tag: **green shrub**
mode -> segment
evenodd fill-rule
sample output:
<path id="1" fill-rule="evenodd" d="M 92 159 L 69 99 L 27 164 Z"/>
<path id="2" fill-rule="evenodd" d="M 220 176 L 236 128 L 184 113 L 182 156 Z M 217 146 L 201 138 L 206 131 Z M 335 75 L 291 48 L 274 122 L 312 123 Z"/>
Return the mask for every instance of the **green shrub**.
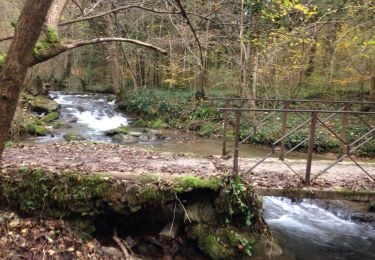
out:
<path id="1" fill-rule="evenodd" d="M 214 125 L 210 123 L 207 123 L 201 126 L 199 132 L 198 130 L 198 135 L 204 137 L 202 136 L 206 137 L 210 137 L 214 131 Z"/>
<path id="2" fill-rule="evenodd" d="M 139 114 L 146 117 L 147 119 L 154 118 L 157 114 L 157 107 L 155 107 L 155 97 L 153 93 L 151 91 L 147 90 L 143 90 L 138 92 L 128 100 L 127 105 L 127 111 L 133 113 Z"/>

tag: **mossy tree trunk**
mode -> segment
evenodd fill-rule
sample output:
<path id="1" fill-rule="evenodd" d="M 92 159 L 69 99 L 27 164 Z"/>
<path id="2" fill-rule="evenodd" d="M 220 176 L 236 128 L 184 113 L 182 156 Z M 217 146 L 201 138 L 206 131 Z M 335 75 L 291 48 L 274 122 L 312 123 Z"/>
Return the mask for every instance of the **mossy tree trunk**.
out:
<path id="1" fill-rule="evenodd" d="M 42 31 L 44 22 L 52 0 L 26 0 L 23 7 L 18 25 L 17 25 L 13 39 L 9 49 L 5 63 L 0 74 L 0 159 L 6 143 L 11 125 L 16 109 L 22 85 L 31 61 L 34 47 Z"/>

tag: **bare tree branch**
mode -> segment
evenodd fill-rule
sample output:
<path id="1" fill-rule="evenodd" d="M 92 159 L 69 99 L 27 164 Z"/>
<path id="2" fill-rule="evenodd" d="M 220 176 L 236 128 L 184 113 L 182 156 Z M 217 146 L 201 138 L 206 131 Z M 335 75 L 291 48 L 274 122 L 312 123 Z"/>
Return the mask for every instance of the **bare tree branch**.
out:
<path id="1" fill-rule="evenodd" d="M 138 5 L 128 5 L 130 6 L 125 6 L 119 7 L 115 9 L 111 10 L 101 13 L 92 16 L 84 17 L 80 18 L 64 22 L 63 22 L 58 25 L 63 26 L 65 26 L 74 23 L 85 21 L 97 18 L 114 13 L 118 13 L 118 12 L 130 9 L 139 9 L 154 13 L 161 14 L 180 14 L 180 12 L 156 10 Z"/>
<path id="2" fill-rule="evenodd" d="M 202 47 L 200 41 L 192 24 L 185 10 L 180 1 L 181 0 L 175 0 L 175 1 L 179 7 L 181 11 L 182 16 L 185 18 L 195 38 L 197 42 L 200 54 L 201 65 L 202 63 L 203 65 L 203 54 Z"/>
<path id="3" fill-rule="evenodd" d="M 121 42 L 125 42 L 130 43 L 150 49 L 161 53 L 165 55 L 169 54 L 168 53 L 167 51 L 163 49 L 149 43 L 144 42 L 132 39 L 124 38 L 108 37 L 106 38 L 99 38 L 88 40 L 83 40 L 72 43 L 68 43 L 55 47 L 55 48 L 44 53 L 38 57 L 34 57 L 30 65 L 31 66 L 38 64 L 55 57 L 64 52 L 70 50 L 80 47 L 88 45 L 109 42 L 114 41 Z"/>
<path id="4" fill-rule="evenodd" d="M 12 36 L 8 36 L 0 38 L 0 42 L 13 39 L 13 34 Z"/>
<path id="5" fill-rule="evenodd" d="M 118 13 L 118 12 L 130 9 L 139 9 L 158 14 L 182 14 L 184 17 L 188 22 L 190 28 L 192 29 L 194 36 L 198 42 L 199 47 L 201 47 L 200 43 L 196 34 L 195 30 L 192 26 L 189 19 L 187 18 L 187 14 L 196 16 L 202 18 L 200 19 L 209 20 L 215 23 L 217 23 L 215 21 L 207 17 L 197 13 L 191 12 L 187 12 L 183 9 L 180 10 L 182 11 L 168 11 L 156 10 L 142 6 L 138 5 L 127 5 L 129 6 L 124 6 L 111 10 L 97 14 L 96 15 L 79 18 L 72 20 L 60 23 L 59 22 L 59 26 L 66 26 L 71 24 L 90 20 L 111 14 L 112 13 Z M 8 36 L 0 38 L 0 42 L 8 40 L 12 40 L 13 36 Z M 82 10 L 80 6 L 78 6 L 81 10 Z M 76 1 L 73 2 L 76 3 Z"/>

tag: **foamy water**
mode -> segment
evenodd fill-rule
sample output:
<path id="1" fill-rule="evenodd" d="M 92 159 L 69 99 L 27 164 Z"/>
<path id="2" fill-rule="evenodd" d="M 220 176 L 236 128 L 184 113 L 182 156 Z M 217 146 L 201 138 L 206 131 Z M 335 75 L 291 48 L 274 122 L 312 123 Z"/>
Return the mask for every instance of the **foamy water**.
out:
<path id="1" fill-rule="evenodd" d="M 116 128 L 122 125 L 128 125 L 128 120 L 124 115 L 118 112 L 114 111 L 115 102 L 106 100 L 103 96 L 104 95 L 94 94 L 74 95 L 64 94 L 57 92 L 52 92 L 51 95 L 57 103 L 61 105 L 61 114 L 62 120 L 66 119 L 66 121 L 71 120 L 70 118 L 76 119 L 77 123 L 87 127 L 96 132 L 104 131 Z"/>
<path id="2" fill-rule="evenodd" d="M 371 259 L 375 259 L 375 231 L 373 227 L 364 223 L 356 223 L 348 219 L 344 219 L 316 205 L 311 200 L 305 200 L 295 203 L 288 199 L 264 197 L 264 217 L 267 223 L 275 233 L 283 246 L 290 250 L 297 259 L 302 259 L 311 260 L 317 259 L 321 260 L 340 259 L 359 259 L 363 260 Z"/>

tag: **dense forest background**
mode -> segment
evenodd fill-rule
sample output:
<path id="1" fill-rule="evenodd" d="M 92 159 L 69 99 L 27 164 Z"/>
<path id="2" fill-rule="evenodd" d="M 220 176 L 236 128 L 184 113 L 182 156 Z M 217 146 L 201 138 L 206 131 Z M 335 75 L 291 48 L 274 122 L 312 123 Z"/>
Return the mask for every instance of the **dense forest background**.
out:
<path id="1" fill-rule="evenodd" d="M 341 0 L 315 1 L 296 0 L 274 1 L 220 1 L 216 0 L 188 1 L 95 1 L 81 0 L 67 1 L 55 0 L 55 4 L 64 3 L 62 19 L 49 28 L 34 52 L 46 49 L 57 46 L 61 43 L 71 43 L 104 37 L 123 38 L 146 42 L 169 53 L 126 42 L 113 41 L 99 44 L 90 44 L 66 51 L 57 57 L 36 65 L 30 71 L 24 87 L 35 90 L 42 82 L 52 84 L 54 88 L 70 91 L 86 91 L 115 92 L 119 101 L 138 89 L 189 89 L 192 95 L 205 95 L 229 94 L 247 97 L 264 97 L 315 98 L 375 100 L 375 22 L 375 6 L 372 0 L 352 1 Z M 4 39 L 13 33 L 23 1 L 8 1 L 0 0 L 2 15 L 0 19 L 0 64 L 3 60 L 10 41 Z"/>

